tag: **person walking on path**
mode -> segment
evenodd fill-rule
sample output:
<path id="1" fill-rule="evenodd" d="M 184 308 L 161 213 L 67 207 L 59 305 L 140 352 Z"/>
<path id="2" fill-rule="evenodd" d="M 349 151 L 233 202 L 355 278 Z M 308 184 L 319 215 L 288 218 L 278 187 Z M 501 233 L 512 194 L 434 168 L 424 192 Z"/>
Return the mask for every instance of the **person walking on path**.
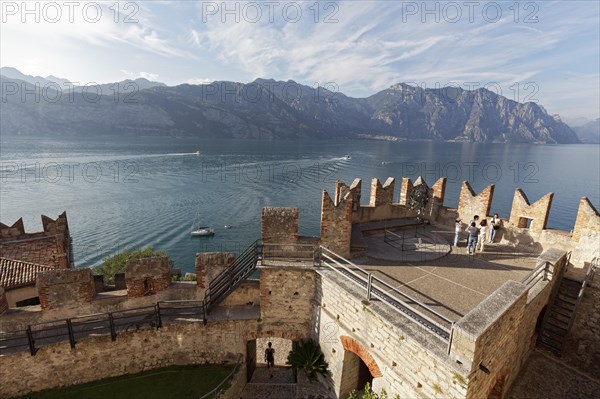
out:
<path id="1" fill-rule="evenodd" d="M 495 213 L 493 217 L 490 222 L 491 222 L 489 239 L 489 243 L 493 243 L 497 232 L 500 228 L 502 223 L 497 213 Z"/>
<path id="2" fill-rule="evenodd" d="M 268 341 L 268 348 L 265 349 L 265 360 L 267 363 L 267 367 L 274 367 L 274 356 L 275 350 L 276 349 L 272 348 L 272 343 Z"/>
<path id="3" fill-rule="evenodd" d="M 479 234 L 480 231 L 475 222 L 472 222 L 468 230 L 469 235 L 468 240 L 467 250 L 469 255 L 474 255 L 477 247 L 477 243 Z M 473 251 L 471 253 L 471 247 Z"/>
<path id="4" fill-rule="evenodd" d="M 459 218 L 458 217 L 455 221 L 455 230 L 454 243 L 454 247 L 456 247 L 458 246 L 458 242 L 460 238 L 460 233 L 462 229 L 461 219 Z"/>
<path id="5" fill-rule="evenodd" d="M 480 252 L 483 252 L 488 228 L 487 218 L 486 220 L 485 218 L 481 220 L 480 225 L 480 235 L 478 240 L 480 247 Z"/>

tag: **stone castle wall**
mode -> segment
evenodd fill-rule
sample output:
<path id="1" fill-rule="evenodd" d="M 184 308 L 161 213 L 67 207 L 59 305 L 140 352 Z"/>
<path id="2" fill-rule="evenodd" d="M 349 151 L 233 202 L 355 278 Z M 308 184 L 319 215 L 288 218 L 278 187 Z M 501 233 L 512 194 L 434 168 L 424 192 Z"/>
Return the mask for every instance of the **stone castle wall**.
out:
<path id="1" fill-rule="evenodd" d="M 95 286 L 92 274 L 91 269 L 56 269 L 37 273 L 36 285 L 42 309 L 74 308 L 78 308 L 83 304 L 91 302 L 95 294 Z"/>
<path id="2" fill-rule="evenodd" d="M 319 280 L 317 296 L 319 306 L 312 337 L 318 339 L 332 373 L 328 383 L 337 396 L 351 389 L 343 384 L 347 379 L 344 370 L 344 359 L 349 360 L 345 350 L 350 351 L 360 357 L 367 365 L 374 376 L 373 387 L 378 394 L 383 388 L 390 396 L 398 394 L 402 397 L 425 397 L 430 398 L 465 397 L 466 389 L 460 382 L 467 371 L 446 355 L 446 343 L 428 333 L 423 331 L 412 323 L 404 323 L 403 317 L 395 311 L 373 302 L 367 306 L 361 301 L 360 294 L 353 284 L 326 272 L 319 272 Z"/>
<path id="3" fill-rule="evenodd" d="M 8 303 L 6 295 L 4 290 L 1 286 L 0 289 L 0 315 L 6 311 L 7 309 L 8 311 Z"/>
<path id="4" fill-rule="evenodd" d="M 307 339 L 314 316 L 316 283 L 316 273 L 312 270 L 297 268 L 276 268 L 262 267 L 260 270 L 261 274 L 260 285 L 260 305 L 261 319 L 282 326 L 296 327 L 299 331 L 305 331 L 308 333 L 292 339 Z M 269 334 L 265 329 L 264 333 Z"/>
<path id="5" fill-rule="evenodd" d="M 140 259 L 132 259 L 127 262 L 125 278 L 128 296 L 132 298 L 145 296 L 155 294 L 168 288 L 171 282 L 169 261 L 167 257 L 152 257 Z"/>
<path id="6" fill-rule="evenodd" d="M 244 358 L 246 351 L 246 342 L 251 332 L 256 330 L 256 320 L 215 322 L 205 325 L 201 323 L 190 323 L 167 325 L 159 329 L 151 329 L 119 334 L 114 342 L 109 335 L 85 339 L 78 342 L 75 348 L 71 349 L 68 342 L 41 347 L 35 356 L 31 356 L 28 352 L 2 357 L 2 367 L 0 367 L 0 397 L 5 398 L 24 395 L 30 392 L 63 386 L 73 385 L 110 377 L 141 372 L 171 365 L 236 363 L 240 357 Z"/>
<path id="7" fill-rule="evenodd" d="M 0 223 L 0 245 L 2 249 L 3 256 L 12 259 L 32 262 L 60 268 L 67 268 L 71 266 L 70 237 L 66 212 L 62 212 L 55 220 L 42 214 L 41 219 L 44 231 L 28 233 L 26 233 L 22 217 L 10 226 Z M 51 246 L 47 241 L 38 241 L 44 238 L 52 241 Z"/>

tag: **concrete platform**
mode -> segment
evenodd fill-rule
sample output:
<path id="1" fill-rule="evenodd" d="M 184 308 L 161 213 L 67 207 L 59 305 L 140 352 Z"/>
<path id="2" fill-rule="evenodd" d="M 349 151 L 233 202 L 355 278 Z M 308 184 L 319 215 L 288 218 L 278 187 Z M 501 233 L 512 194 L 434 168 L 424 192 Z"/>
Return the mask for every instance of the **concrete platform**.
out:
<path id="1" fill-rule="evenodd" d="M 450 252 L 442 256 L 433 257 L 429 260 L 419 254 L 419 248 L 394 262 L 390 261 L 399 250 L 383 244 L 383 240 L 379 236 L 379 244 L 369 248 L 369 256 L 353 259 L 355 263 L 392 286 L 397 288 L 452 320 L 457 321 L 508 280 L 520 281 L 529 271 L 536 267 L 538 253 L 530 253 L 531 248 L 516 248 L 509 245 L 491 244 L 486 245 L 484 251 L 471 255 L 467 255 L 465 239 L 461 240 L 458 247 L 449 247 L 455 233 L 450 230 L 432 226 L 433 232 L 446 243 L 438 243 L 437 248 L 451 248 Z M 377 239 L 377 235 L 366 238 Z M 374 258 L 386 259 L 385 262 Z"/>

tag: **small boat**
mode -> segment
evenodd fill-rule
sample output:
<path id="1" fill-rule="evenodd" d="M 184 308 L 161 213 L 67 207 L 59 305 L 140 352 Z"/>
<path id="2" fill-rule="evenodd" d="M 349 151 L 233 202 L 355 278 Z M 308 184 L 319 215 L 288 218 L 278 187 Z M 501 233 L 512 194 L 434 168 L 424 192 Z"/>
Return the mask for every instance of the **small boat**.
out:
<path id="1" fill-rule="evenodd" d="M 230 229 L 233 227 L 230 225 L 224 225 L 224 228 L 226 229 Z"/>
<path id="2" fill-rule="evenodd" d="M 196 155 L 200 155 L 200 151 L 196 151 L 195 153 Z"/>
<path id="3" fill-rule="evenodd" d="M 213 229 L 208 226 L 201 226 L 199 222 L 200 220 L 200 212 L 198 211 L 195 222 L 192 225 L 191 230 L 191 236 L 211 236 L 215 234 L 215 233 L 214 229 Z"/>
<path id="4" fill-rule="evenodd" d="M 192 230 L 191 235 L 194 236 L 211 236 L 215 234 L 215 230 L 207 226 L 201 226 L 194 230 Z"/>
<path id="5" fill-rule="evenodd" d="M 345 155 L 343 158 L 347 160 L 351 159 L 350 155 Z"/>

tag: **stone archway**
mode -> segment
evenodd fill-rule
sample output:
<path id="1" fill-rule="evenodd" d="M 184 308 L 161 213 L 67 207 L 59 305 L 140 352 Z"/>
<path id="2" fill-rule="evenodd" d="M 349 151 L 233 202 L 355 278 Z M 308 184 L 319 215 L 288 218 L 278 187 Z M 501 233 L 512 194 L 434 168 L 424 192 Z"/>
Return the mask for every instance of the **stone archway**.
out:
<path id="1" fill-rule="evenodd" d="M 341 336 L 340 338 L 342 345 L 345 350 L 350 351 L 356 354 L 365 364 L 368 368 L 371 374 L 374 378 L 381 377 L 382 375 L 379 367 L 374 359 L 371 355 L 366 348 L 365 348 L 353 338 L 346 336 Z"/>
<path id="2" fill-rule="evenodd" d="M 339 388 L 339 398 L 346 399 L 352 390 L 361 391 L 368 382 L 372 386 L 374 378 L 383 376 L 379 367 L 369 352 L 364 347 L 351 337 L 344 336 L 340 337 L 344 350 L 343 362 Z"/>

